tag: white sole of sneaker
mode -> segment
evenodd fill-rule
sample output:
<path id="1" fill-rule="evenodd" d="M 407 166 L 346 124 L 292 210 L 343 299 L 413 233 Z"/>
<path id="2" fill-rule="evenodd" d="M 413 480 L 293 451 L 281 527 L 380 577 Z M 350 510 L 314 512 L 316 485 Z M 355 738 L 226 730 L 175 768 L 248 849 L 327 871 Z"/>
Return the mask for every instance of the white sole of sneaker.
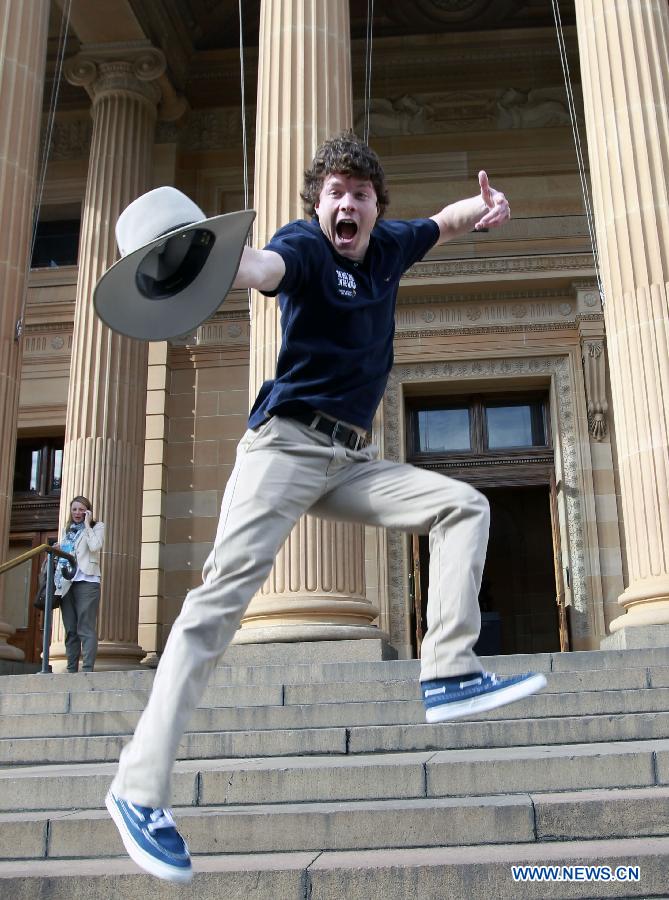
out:
<path id="1" fill-rule="evenodd" d="M 105 804 L 109 813 L 117 827 L 126 850 L 131 859 L 141 868 L 150 874 L 161 879 L 175 882 L 184 883 L 191 882 L 193 875 L 192 869 L 181 870 L 161 862 L 145 851 L 135 843 L 119 810 L 111 797 L 107 793 Z"/>
<path id="2" fill-rule="evenodd" d="M 543 689 L 547 683 L 545 676 L 541 674 L 536 674 L 530 678 L 507 687 L 466 700 L 456 701 L 433 707 L 426 711 L 426 721 L 431 724 L 465 717 L 475 714 L 489 711 L 525 698 Z"/>

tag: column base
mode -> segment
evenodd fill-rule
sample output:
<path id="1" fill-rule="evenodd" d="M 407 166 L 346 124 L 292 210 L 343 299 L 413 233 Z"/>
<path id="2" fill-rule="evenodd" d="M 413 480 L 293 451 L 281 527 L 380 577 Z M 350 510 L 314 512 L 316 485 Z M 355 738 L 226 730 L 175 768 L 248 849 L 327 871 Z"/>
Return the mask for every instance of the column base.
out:
<path id="1" fill-rule="evenodd" d="M 0 659 L 0 676 L 9 675 L 15 675 L 34 674 L 40 672 L 42 665 L 35 663 L 29 663 L 24 661 L 6 660 Z"/>
<path id="2" fill-rule="evenodd" d="M 661 625 L 621 627 L 614 633 L 605 637 L 600 643 L 600 650 L 618 650 L 652 648 L 662 648 L 669 647 L 669 624 Z"/>
<path id="3" fill-rule="evenodd" d="M 297 623 L 280 625 L 268 625 L 264 627 L 243 627 L 237 631 L 231 644 L 243 644 L 289 642 L 338 641 L 368 639 L 387 640 L 388 636 L 377 627 L 369 625 L 356 625 L 320 623 L 312 624 Z"/>
<path id="4" fill-rule="evenodd" d="M 147 653 L 136 643 L 105 642 L 101 641 L 98 647 L 98 651 L 94 667 L 95 672 L 105 671 L 132 670 L 143 668 L 140 663 Z M 55 673 L 65 671 L 67 665 L 64 643 L 51 644 L 49 655 L 49 661 Z"/>
<path id="5" fill-rule="evenodd" d="M 669 625 L 669 601 L 660 601 L 635 604 L 627 607 L 626 612 L 611 621 L 609 627 L 610 632 L 614 633 L 622 629 L 661 626 Z"/>
<path id="6" fill-rule="evenodd" d="M 618 602 L 625 609 L 625 613 L 612 621 L 609 627 L 612 634 L 623 628 L 662 625 L 669 625 L 669 576 L 663 575 L 658 577 L 645 578 L 632 583 L 620 596 Z"/>
<path id="7" fill-rule="evenodd" d="M 23 661 L 25 656 L 22 650 L 8 643 L 7 639 L 14 633 L 14 629 L 7 623 L 0 621 L 0 660 Z"/>
<path id="8" fill-rule="evenodd" d="M 383 633 L 377 631 L 376 637 L 359 640 L 325 641 L 266 642 L 238 644 L 232 643 L 226 650 L 218 665 L 223 666 L 302 665 L 309 664 L 374 663 L 397 659 L 396 649 L 383 638 Z"/>

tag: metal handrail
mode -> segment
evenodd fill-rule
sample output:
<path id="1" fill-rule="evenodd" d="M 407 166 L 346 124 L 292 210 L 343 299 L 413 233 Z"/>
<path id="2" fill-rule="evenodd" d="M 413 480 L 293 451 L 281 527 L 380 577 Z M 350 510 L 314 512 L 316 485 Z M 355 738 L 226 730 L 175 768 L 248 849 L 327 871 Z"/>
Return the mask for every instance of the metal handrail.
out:
<path id="1" fill-rule="evenodd" d="M 0 564 L 0 575 L 20 564 L 43 552 L 58 556 L 67 559 L 72 565 L 76 565 L 76 558 L 72 555 L 47 543 L 44 543 L 4 563 Z"/>
<path id="2" fill-rule="evenodd" d="M 54 539 L 49 539 L 48 543 L 41 544 L 7 562 L 0 564 L 0 575 L 44 552 L 48 555 L 44 616 L 42 663 L 41 674 L 47 674 L 51 672 L 51 668 L 49 664 L 49 648 L 51 640 L 54 586 L 54 556 L 66 559 L 70 564 L 76 568 L 76 557 L 71 554 L 53 546 Z"/>

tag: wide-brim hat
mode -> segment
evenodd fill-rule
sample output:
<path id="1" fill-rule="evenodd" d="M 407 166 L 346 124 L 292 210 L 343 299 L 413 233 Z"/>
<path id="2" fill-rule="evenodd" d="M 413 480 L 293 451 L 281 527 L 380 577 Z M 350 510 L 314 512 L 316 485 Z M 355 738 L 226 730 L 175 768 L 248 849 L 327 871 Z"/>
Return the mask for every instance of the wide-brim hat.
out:
<path id="1" fill-rule="evenodd" d="M 121 213 L 116 226 L 116 238 L 122 257 L 99 280 L 93 296 L 95 310 L 104 323 L 121 334 L 142 340 L 164 340 L 188 334 L 213 314 L 224 300 L 232 285 L 238 269 L 243 249 L 256 214 L 252 209 L 207 218 L 201 209 L 183 193 L 172 187 L 165 186 L 154 189 L 136 199 Z"/>

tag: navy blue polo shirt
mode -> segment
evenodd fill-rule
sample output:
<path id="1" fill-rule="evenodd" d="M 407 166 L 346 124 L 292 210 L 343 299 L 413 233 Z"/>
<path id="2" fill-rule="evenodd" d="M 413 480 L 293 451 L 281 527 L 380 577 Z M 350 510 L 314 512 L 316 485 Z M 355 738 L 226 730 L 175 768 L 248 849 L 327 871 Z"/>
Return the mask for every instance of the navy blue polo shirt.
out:
<path id="1" fill-rule="evenodd" d="M 263 383 L 249 416 L 249 427 L 256 428 L 268 417 L 318 409 L 333 417 L 369 430 L 376 410 L 384 392 L 393 361 L 394 316 L 398 286 L 403 273 L 435 244 L 439 236 L 439 226 L 431 218 L 407 221 L 380 220 L 373 229 L 364 261 L 355 262 L 339 255 L 316 222 L 295 221 L 277 231 L 265 248 L 279 253 L 285 262 L 285 274 L 277 288 L 265 295 L 278 296 L 281 313 L 282 341 L 274 379 Z"/>

